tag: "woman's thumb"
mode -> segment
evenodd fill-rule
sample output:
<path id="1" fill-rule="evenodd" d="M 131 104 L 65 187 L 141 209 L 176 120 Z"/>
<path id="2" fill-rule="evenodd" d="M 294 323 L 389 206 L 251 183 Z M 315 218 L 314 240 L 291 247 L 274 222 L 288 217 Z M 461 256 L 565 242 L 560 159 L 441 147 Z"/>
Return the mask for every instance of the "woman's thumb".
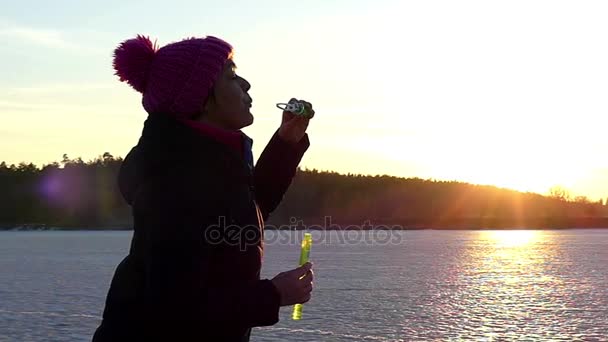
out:
<path id="1" fill-rule="evenodd" d="M 299 267 L 294 270 L 298 275 L 302 275 L 307 273 L 312 267 L 312 263 L 310 262 L 306 262 L 306 263 Z"/>

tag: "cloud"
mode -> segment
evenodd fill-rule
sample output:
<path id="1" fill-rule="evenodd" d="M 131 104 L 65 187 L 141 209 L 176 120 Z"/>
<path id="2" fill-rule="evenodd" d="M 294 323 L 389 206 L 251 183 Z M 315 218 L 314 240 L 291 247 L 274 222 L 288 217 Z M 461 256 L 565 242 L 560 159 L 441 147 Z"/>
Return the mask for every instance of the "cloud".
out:
<path id="1" fill-rule="evenodd" d="M 49 47 L 70 48 L 71 44 L 64 39 L 63 35 L 60 31 L 47 29 L 38 29 L 22 27 L 11 27 L 0 29 L 0 36 L 26 41 L 32 43 Z"/>
<path id="2" fill-rule="evenodd" d="M 105 83 L 81 82 L 79 83 L 60 83 L 38 84 L 22 87 L 0 87 L 0 111 L 69 111 L 90 109 L 86 102 L 95 96 L 104 97 L 108 97 L 112 95 L 116 85 Z M 95 104 L 98 106 L 103 104 Z"/>
<path id="3" fill-rule="evenodd" d="M 87 53 L 98 53 L 104 50 L 95 47 L 77 44 L 68 39 L 68 32 L 54 29 L 42 28 L 37 28 L 13 25 L 11 26 L 0 28 L 0 39 L 4 40 L 5 39 L 14 43 L 22 43 L 56 49 L 66 50 L 70 52 Z"/>
<path id="4" fill-rule="evenodd" d="M 29 101 L 31 102 L 5 101 L 0 99 L 0 112 L 1 110 L 3 115 L 7 111 L 64 111 L 62 112 L 71 111 L 76 111 L 84 109 L 86 107 L 80 106 L 57 104 L 40 103 Z"/>
<path id="5" fill-rule="evenodd" d="M 28 96 L 35 95 L 54 95 L 64 93 L 72 94 L 93 91 L 115 89 L 117 85 L 106 83 L 95 83 L 89 82 L 87 83 L 57 83 L 37 85 L 22 87 L 13 87 L 4 89 L 0 88 L 0 92 L 9 95 L 19 96 L 20 95 Z"/>

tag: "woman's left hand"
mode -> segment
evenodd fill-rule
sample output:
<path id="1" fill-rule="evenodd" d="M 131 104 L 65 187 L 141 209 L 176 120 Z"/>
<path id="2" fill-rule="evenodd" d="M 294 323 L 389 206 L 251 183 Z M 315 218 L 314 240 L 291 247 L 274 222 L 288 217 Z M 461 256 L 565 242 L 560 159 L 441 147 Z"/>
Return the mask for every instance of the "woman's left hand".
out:
<path id="1" fill-rule="evenodd" d="M 306 132 L 310 119 L 303 116 L 292 113 L 287 111 L 283 111 L 282 122 L 278 134 L 283 140 L 293 144 L 297 143 L 302 139 Z M 311 113 L 311 119 L 315 112 L 312 107 L 312 104 L 304 100 L 300 100 L 304 105 L 308 113 Z"/>

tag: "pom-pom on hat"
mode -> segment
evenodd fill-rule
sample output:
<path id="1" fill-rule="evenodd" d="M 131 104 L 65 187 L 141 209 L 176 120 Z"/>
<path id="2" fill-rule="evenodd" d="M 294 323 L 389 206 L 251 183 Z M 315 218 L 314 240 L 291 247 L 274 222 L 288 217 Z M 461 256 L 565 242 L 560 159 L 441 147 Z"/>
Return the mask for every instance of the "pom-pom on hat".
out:
<path id="1" fill-rule="evenodd" d="M 233 50 L 232 46 L 221 39 L 211 36 L 203 38 L 190 38 L 169 44 L 159 49 L 149 38 L 138 34 L 136 38 L 124 41 L 118 46 L 114 52 L 113 66 L 120 81 L 125 81 L 137 91 L 143 94 L 142 105 L 149 114 L 166 114 L 181 118 L 190 118 L 200 112 L 209 95 L 227 60 L 232 58 Z"/>

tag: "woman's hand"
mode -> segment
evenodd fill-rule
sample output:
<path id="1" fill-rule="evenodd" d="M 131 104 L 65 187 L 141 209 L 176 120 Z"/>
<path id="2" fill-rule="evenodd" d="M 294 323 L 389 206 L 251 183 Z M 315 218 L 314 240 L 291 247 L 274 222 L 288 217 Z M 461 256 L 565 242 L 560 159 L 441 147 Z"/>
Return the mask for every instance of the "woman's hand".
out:
<path id="1" fill-rule="evenodd" d="M 313 284 L 313 277 L 312 264 L 309 262 L 297 268 L 289 271 L 280 273 L 271 280 L 273 284 L 279 292 L 281 298 L 280 302 L 280 306 L 285 306 L 304 303 L 310 301 Z"/>
<path id="2" fill-rule="evenodd" d="M 311 114 L 310 118 L 309 118 L 286 111 L 283 111 L 282 122 L 278 133 L 281 139 L 287 142 L 295 144 L 301 140 L 305 134 L 310 120 L 315 113 L 312 107 L 312 104 L 303 100 L 299 100 L 304 104 L 307 112 Z M 292 99 L 291 101 L 297 99 Z"/>

